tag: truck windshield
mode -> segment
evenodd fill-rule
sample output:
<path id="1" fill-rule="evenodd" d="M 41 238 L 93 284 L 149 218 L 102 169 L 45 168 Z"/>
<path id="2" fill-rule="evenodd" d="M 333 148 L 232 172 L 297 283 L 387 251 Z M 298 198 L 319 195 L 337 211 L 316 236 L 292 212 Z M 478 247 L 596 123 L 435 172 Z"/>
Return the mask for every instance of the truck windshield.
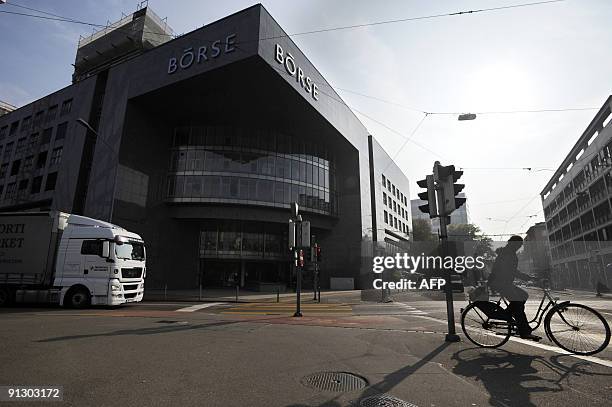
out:
<path id="1" fill-rule="evenodd" d="M 134 241 L 130 241 L 121 245 L 115 244 L 115 251 L 117 258 L 136 260 L 145 260 L 145 253 L 144 244 L 139 242 Z"/>

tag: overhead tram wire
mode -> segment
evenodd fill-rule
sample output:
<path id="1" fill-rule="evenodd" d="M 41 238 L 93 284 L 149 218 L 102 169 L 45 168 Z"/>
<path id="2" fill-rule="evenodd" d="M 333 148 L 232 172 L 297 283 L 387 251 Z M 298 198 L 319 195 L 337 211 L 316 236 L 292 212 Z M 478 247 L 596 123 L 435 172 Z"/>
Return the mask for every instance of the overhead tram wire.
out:
<path id="1" fill-rule="evenodd" d="M 536 2 L 524 3 L 505 6 L 469 10 L 406 18 L 380 21 L 376 22 L 357 24 L 319 29 L 289 34 L 284 34 L 244 41 L 242 43 L 258 41 L 256 42 L 275 39 L 300 36 L 321 33 L 362 28 L 383 25 L 414 21 L 456 16 L 460 16 L 504 10 L 517 8 L 528 7 L 547 4 L 564 2 L 566 0 L 546 0 Z M 65 17 L 44 11 L 24 6 L 18 4 L 6 3 L 7 4 L 49 15 L 49 17 L 25 13 L 13 12 L 0 9 L 0 13 L 19 15 L 49 20 L 60 21 L 103 28 L 108 26 L 105 25 L 87 22 L 80 20 Z M 152 32 L 150 33 L 161 35 L 170 35 L 166 33 L 158 33 Z"/>

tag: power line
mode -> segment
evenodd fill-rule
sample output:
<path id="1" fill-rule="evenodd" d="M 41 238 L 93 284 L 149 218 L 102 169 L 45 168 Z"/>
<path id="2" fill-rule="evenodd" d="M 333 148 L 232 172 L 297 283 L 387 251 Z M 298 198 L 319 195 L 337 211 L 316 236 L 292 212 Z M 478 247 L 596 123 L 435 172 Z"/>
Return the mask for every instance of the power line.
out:
<path id="1" fill-rule="evenodd" d="M 357 24 L 318 29 L 301 32 L 271 36 L 248 41 L 242 41 L 243 43 L 247 42 L 260 41 L 321 33 L 362 28 L 373 26 L 392 24 L 404 22 L 465 15 L 497 11 L 509 9 L 534 6 L 546 4 L 562 2 L 566 0 L 548 0 L 536 2 L 524 3 L 512 5 L 470 10 L 406 18 L 380 21 L 376 22 Z M 2 10 L 0 12 L 8 14 L 26 16 L 43 19 L 67 22 L 98 27 L 106 27 L 108 26 L 65 17 L 44 11 L 15 4 L 7 3 L 7 4 L 49 15 L 43 16 L 25 13 L 13 12 Z M 154 33 L 160 35 L 170 35 L 166 33 Z"/>
<path id="2" fill-rule="evenodd" d="M 413 21 L 430 19 L 480 13 L 496 11 L 515 8 L 525 7 L 562 2 L 566 0 L 546 0 L 548 1 L 543 1 L 488 8 L 479 9 L 454 12 L 406 18 L 389 20 L 385 20 L 377 22 L 340 26 L 313 30 L 269 37 L 260 39 L 261 40 L 267 40 L 287 37 L 291 37 L 335 31 L 353 29 L 390 24 Z"/>
<path id="3" fill-rule="evenodd" d="M 427 113 L 430 115 L 458 115 L 466 113 L 464 112 L 439 112 L 420 109 L 408 106 L 376 96 L 369 95 L 359 92 L 339 87 L 335 87 L 335 89 L 360 96 L 366 98 L 374 100 L 397 107 L 408 110 L 423 113 Z M 479 115 L 496 114 L 508 114 L 531 113 L 558 112 L 577 111 L 598 110 L 601 108 L 595 107 L 586 107 L 582 108 L 568 108 L 546 109 L 520 110 L 498 111 L 471 111 L 471 113 Z"/>

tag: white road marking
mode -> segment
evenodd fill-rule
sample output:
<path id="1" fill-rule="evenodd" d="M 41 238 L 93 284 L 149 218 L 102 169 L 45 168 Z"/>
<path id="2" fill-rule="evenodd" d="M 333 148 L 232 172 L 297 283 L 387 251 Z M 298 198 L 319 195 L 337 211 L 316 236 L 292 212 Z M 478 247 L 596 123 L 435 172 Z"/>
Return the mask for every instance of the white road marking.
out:
<path id="1" fill-rule="evenodd" d="M 183 308 L 176 310 L 178 312 L 193 312 L 201 309 L 223 304 L 225 303 L 220 302 L 216 302 L 214 303 L 207 303 L 199 304 Z"/>
<path id="2" fill-rule="evenodd" d="M 522 339 L 517 337 L 511 336 L 510 341 L 518 342 L 525 345 L 534 347 L 550 351 L 558 354 L 567 355 L 579 359 L 587 361 L 598 364 L 604 366 L 612 368 L 612 361 L 599 358 L 592 356 L 586 356 L 573 354 L 569 352 L 563 350 L 557 347 L 552 346 L 543 344 L 529 340 Z M 447 321 L 427 316 L 423 316 L 415 315 L 415 317 L 426 319 L 447 325 Z M 457 330 L 461 330 L 460 324 L 456 324 Z"/>

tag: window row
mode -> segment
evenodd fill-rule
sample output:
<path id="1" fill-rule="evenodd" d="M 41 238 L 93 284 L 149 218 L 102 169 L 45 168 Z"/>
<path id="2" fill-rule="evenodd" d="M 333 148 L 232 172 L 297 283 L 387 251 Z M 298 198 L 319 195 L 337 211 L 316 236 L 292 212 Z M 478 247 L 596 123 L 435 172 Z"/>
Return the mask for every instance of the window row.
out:
<path id="1" fill-rule="evenodd" d="M 29 137 L 20 137 L 16 142 L 14 141 L 10 142 L 5 145 L 0 145 L 0 157 L 2 157 L 2 162 L 7 163 L 13 156 L 13 152 L 15 157 L 25 153 L 31 152 L 36 149 L 39 145 L 43 145 L 51 143 L 54 127 L 49 127 L 40 132 L 36 132 L 29 135 Z M 68 121 L 58 125 L 56 129 L 54 142 L 62 140 L 66 137 Z"/>
<path id="2" fill-rule="evenodd" d="M 250 150 L 261 150 L 281 154 L 290 154 L 301 159 L 327 166 L 334 161 L 331 151 L 323 143 L 311 142 L 303 137 L 293 136 L 272 131 L 228 126 L 186 126 L 175 128 L 173 147 L 188 146 L 215 146 L 215 149 Z"/>
<path id="3" fill-rule="evenodd" d="M 20 173 L 26 173 L 34 169 L 43 169 L 47 166 L 48 151 L 44 151 L 34 155 L 27 156 L 22 159 L 16 159 L 9 164 L 8 162 L 0 164 L 0 182 L 4 179 L 6 175 L 13 176 L 17 175 Z M 49 162 L 49 166 L 55 166 L 60 164 L 62 159 L 63 147 L 57 147 L 52 150 Z"/>
<path id="4" fill-rule="evenodd" d="M 37 176 L 31 179 L 24 179 L 17 182 L 11 182 L 6 185 L 6 192 L 3 184 L 0 184 L 0 200 L 12 199 L 18 196 L 24 196 L 28 194 L 35 194 L 40 193 L 43 183 L 43 175 Z M 44 186 L 44 191 L 51 191 L 55 190 L 57 179 L 57 172 L 47 174 L 47 177 Z M 3 197 L 3 192 L 5 193 Z"/>
<path id="5" fill-rule="evenodd" d="M 282 230 L 275 225 L 252 223 L 241 224 L 237 222 L 225 222 L 218 225 L 207 225 L 203 227 L 200 233 L 200 256 L 207 256 L 225 253 L 241 256 L 253 256 L 272 257 L 287 256 L 288 249 L 287 232 Z"/>
<path id="6" fill-rule="evenodd" d="M 391 195 L 400 201 L 404 206 L 408 206 L 408 199 L 400 190 L 400 189 L 393 184 L 391 182 L 383 173 L 382 176 L 382 182 L 383 188 L 385 188 L 389 191 Z"/>
<path id="7" fill-rule="evenodd" d="M 21 126 L 19 120 L 11 123 L 10 127 L 7 125 L 0 128 L 0 142 L 7 136 L 12 136 L 17 134 L 18 130 L 21 132 L 25 132 L 39 127 L 44 124 L 52 122 L 57 118 L 58 110 L 58 105 L 54 105 L 45 110 L 41 110 L 32 116 L 27 116 L 21 120 Z M 59 116 L 61 117 L 70 113 L 72 105 L 72 99 L 68 99 L 63 102 L 59 111 Z"/>
<path id="8" fill-rule="evenodd" d="M 400 219 L 390 214 L 386 211 L 384 211 L 384 222 L 388 225 L 398 230 L 399 230 L 405 234 L 409 234 L 409 227 L 407 223 L 405 223 Z"/>
<path id="9" fill-rule="evenodd" d="M 409 214 L 408 210 L 401 206 L 399 202 L 397 202 L 394 200 L 384 192 L 383 193 L 383 204 L 388 207 L 390 212 L 392 211 L 398 215 L 402 218 L 406 220 L 409 220 Z"/>
<path id="10" fill-rule="evenodd" d="M 336 200 L 334 194 L 322 189 L 297 185 L 285 182 L 251 178 L 216 176 L 180 176 L 168 176 L 168 198 L 209 198 L 254 201 L 272 203 L 286 206 L 293 202 L 297 202 L 302 207 L 318 210 L 331 214 L 337 214 Z"/>
<path id="11" fill-rule="evenodd" d="M 220 172 L 233 172 L 265 175 L 309 183 L 323 188 L 335 190 L 333 172 L 330 177 L 330 170 L 315 164 L 269 155 L 243 152 L 217 151 L 201 149 L 197 150 L 181 150 L 172 152 L 170 170 L 172 172 L 195 171 Z"/>

